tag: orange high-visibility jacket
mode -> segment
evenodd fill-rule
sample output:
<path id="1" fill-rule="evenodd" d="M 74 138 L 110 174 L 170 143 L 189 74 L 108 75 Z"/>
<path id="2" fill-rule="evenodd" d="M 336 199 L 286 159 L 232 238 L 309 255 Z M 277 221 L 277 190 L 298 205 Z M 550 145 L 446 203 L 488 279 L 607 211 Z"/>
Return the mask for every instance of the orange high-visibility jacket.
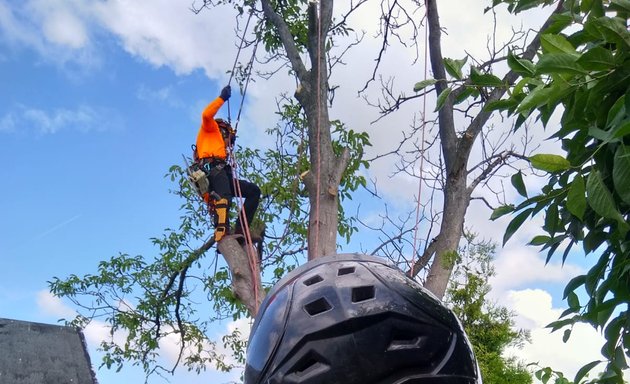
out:
<path id="1" fill-rule="evenodd" d="M 202 122 L 196 141 L 197 154 L 200 159 L 212 157 L 220 159 L 226 159 L 226 152 L 225 143 L 217 123 L 213 118 L 224 103 L 224 100 L 220 97 L 216 97 L 205 109 L 202 114 Z"/>

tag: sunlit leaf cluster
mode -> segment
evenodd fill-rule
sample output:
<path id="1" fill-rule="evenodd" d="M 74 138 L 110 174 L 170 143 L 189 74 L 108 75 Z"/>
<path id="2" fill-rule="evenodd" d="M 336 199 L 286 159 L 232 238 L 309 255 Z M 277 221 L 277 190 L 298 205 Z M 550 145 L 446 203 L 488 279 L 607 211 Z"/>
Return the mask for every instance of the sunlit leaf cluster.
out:
<path id="1" fill-rule="evenodd" d="M 514 235 L 528 218 L 544 213 L 543 233 L 534 237 L 531 242 L 546 252 L 548 261 L 559 253 L 563 262 L 572 255 L 581 254 L 596 260 L 588 273 L 576 277 L 567 284 L 564 295 L 569 307 L 558 320 L 549 326 L 554 330 L 564 329 L 564 340 L 568 339 L 575 323 L 587 323 L 602 331 L 607 340 L 601 351 L 603 359 L 586 365 L 573 380 L 579 384 L 593 367 L 606 363 L 598 382 L 622 383 L 630 351 L 630 316 L 628 310 L 630 299 L 630 34 L 628 27 L 630 4 L 627 0 L 564 1 L 565 12 L 560 15 L 542 37 L 542 50 L 534 62 L 510 55 L 508 64 L 523 77 L 511 90 L 511 98 L 501 101 L 500 108 L 517 115 L 517 129 L 527 118 L 536 117 L 550 133 L 550 137 L 562 143 L 563 154 L 538 154 L 529 158 L 532 167 L 548 173 L 548 182 L 536 196 L 528 196 L 521 177 L 512 178 L 512 184 L 525 199 L 521 204 L 501 207 L 493 213 L 494 218 L 513 212 L 514 216 L 505 233 L 504 242 Z M 515 13 L 543 1 L 494 1 L 507 4 Z M 560 128 L 550 125 L 553 114 L 561 114 Z M 586 294 L 586 300 L 579 300 L 581 292 Z"/>

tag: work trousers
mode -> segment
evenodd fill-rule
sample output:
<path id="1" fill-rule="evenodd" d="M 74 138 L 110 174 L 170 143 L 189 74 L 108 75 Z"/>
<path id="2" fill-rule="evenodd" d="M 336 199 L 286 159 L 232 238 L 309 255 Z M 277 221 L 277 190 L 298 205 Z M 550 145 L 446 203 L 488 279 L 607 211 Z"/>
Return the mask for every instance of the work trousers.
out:
<path id="1" fill-rule="evenodd" d="M 215 172 L 211 169 L 208 173 L 208 177 L 210 185 L 210 189 L 215 191 L 221 197 L 227 199 L 230 205 L 236 193 L 232 179 L 232 172 L 230 166 L 226 165 L 221 169 Z M 260 200 L 261 191 L 257 185 L 248 181 L 239 179 L 237 182 L 241 192 L 242 196 L 245 200 L 243 204 L 248 226 L 252 221 Z M 235 228 L 241 228 L 240 214 L 236 222 Z"/>

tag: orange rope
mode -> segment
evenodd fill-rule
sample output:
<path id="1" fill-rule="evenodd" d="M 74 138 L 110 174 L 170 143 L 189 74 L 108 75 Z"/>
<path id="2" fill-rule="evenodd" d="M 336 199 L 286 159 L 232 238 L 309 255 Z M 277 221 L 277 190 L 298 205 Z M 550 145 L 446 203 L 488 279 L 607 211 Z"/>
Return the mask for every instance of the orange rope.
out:
<path id="1" fill-rule="evenodd" d="M 253 11 L 250 11 L 249 17 L 248 17 L 245 28 L 241 37 L 241 39 L 233 65 L 228 82 L 228 85 L 230 85 L 231 81 L 234 76 L 234 72 L 236 68 L 237 63 L 244 44 L 245 38 L 251 19 L 253 15 Z M 231 119 L 230 103 L 229 98 L 227 102 L 228 108 L 228 121 L 232 120 Z M 241 102 L 241 106 L 239 110 L 239 117 L 240 115 L 240 109 L 242 109 L 242 100 Z M 255 48 L 254 53 L 255 55 Z M 238 118 L 237 121 L 238 124 Z"/>
<path id="2" fill-rule="evenodd" d="M 320 143 L 321 121 L 321 91 L 320 87 L 321 79 L 321 1 L 318 5 L 319 11 L 317 17 L 317 30 L 318 36 L 317 43 L 317 63 L 315 64 L 317 67 L 317 84 L 316 88 L 317 94 L 317 117 L 316 140 L 317 153 L 316 174 L 316 191 L 315 214 L 316 219 L 315 232 L 315 242 L 313 255 L 315 259 L 318 255 L 318 249 L 320 230 L 319 232 L 320 222 L 320 195 L 321 165 L 321 150 Z"/>
<path id="3" fill-rule="evenodd" d="M 253 291 L 254 289 L 255 307 L 257 313 L 259 304 L 259 293 L 258 289 L 259 281 L 258 276 L 259 272 L 250 232 L 249 225 L 244 207 L 243 199 L 237 172 L 237 165 L 235 157 L 233 155 L 232 146 L 229 144 L 230 161 L 232 168 L 232 178 L 233 188 L 238 201 L 237 205 L 238 207 L 238 214 L 245 239 L 247 252 L 249 261 L 249 265 L 252 275 Z"/>
<path id="4" fill-rule="evenodd" d="M 426 109 L 426 91 L 423 96 L 422 115 L 421 156 L 419 174 L 418 192 L 416 212 L 413 249 L 410 272 L 410 277 L 413 277 L 415 273 L 415 258 L 417 246 L 417 241 L 419 220 L 421 201 L 424 162 L 425 142 Z M 427 79 L 428 67 L 427 58 L 428 26 L 427 28 L 428 17 L 425 21 L 424 59 L 424 79 Z M 425 4 L 425 10 L 426 8 L 426 2 Z"/>
<path id="5" fill-rule="evenodd" d="M 238 214 L 245 238 L 250 270 L 252 274 L 252 279 L 255 302 L 255 310 L 258 311 L 259 303 L 259 271 L 255 253 L 253 247 L 249 226 L 244 208 L 242 193 L 238 180 L 237 165 L 236 159 L 233 153 L 233 147 L 231 143 L 227 143 L 229 161 L 232 168 L 232 177 L 233 189 L 237 198 Z M 239 123 L 244 101 L 251 75 L 251 71 L 259 40 L 257 38 L 253 51 L 252 56 L 248 64 L 248 72 L 237 116 L 234 130 L 236 131 Z M 233 77 L 236 66 L 245 41 L 245 36 L 253 14 L 251 10 L 245 28 L 243 32 L 237 54 L 233 65 L 228 84 L 230 84 Z M 230 104 L 228 99 L 228 121 L 231 121 Z"/>

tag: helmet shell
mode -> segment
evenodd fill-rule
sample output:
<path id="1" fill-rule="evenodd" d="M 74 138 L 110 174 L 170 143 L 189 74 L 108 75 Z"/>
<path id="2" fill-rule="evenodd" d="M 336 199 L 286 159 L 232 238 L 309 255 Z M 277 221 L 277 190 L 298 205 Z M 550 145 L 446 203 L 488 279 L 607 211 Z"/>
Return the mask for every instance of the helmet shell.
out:
<path id="1" fill-rule="evenodd" d="M 414 384 L 480 384 L 481 380 L 477 364 L 467 337 L 457 317 L 428 291 L 380 258 L 357 254 L 344 254 L 315 259 L 295 269 L 278 282 L 263 301 L 250 335 L 245 372 L 245 384 L 323 383 L 330 384 Z"/>

